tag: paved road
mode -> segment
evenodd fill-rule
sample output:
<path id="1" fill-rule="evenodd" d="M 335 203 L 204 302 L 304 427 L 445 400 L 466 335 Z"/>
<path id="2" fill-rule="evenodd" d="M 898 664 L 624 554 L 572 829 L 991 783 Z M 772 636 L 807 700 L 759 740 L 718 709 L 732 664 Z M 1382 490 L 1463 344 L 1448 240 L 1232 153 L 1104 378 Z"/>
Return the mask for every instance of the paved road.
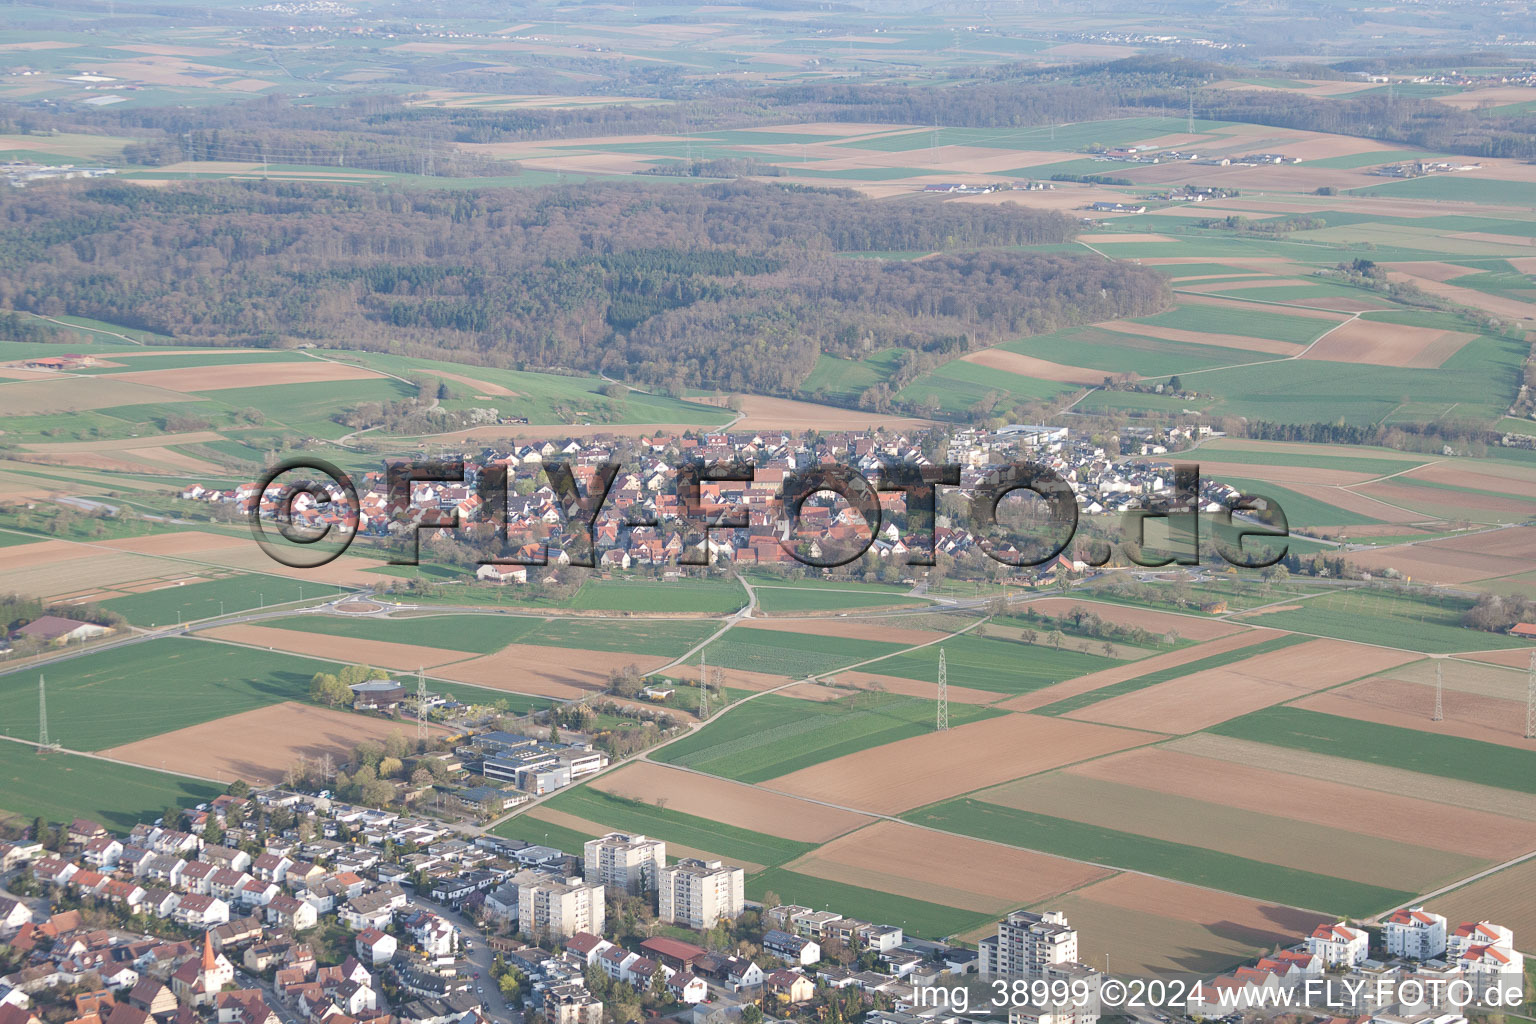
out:
<path id="1" fill-rule="evenodd" d="M 474 983 L 480 987 L 479 995 L 487 1013 L 501 1020 L 512 1020 L 512 1013 L 491 973 L 494 954 L 487 944 L 485 935 L 470 918 L 450 908 L 435 903 L 418 895 L 412 897 L 411 903 L 436 913 L 460 930 L 461 939 L 468 939 L 472 948 L 460 952 L 462 957 L 473 964 L 479 976 Z"/>

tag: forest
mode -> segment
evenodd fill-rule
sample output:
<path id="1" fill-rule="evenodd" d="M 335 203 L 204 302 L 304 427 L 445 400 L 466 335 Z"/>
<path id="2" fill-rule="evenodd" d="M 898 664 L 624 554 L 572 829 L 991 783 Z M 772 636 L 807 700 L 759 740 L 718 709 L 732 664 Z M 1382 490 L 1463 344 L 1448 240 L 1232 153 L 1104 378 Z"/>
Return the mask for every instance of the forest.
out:
<path id="1" fill-rule="evenodd" d="M 844 191 L 739 182 L 692 188 L 619 184 L 559 188 L 397 193 L 300 183 L 206 183 L 155 190 L 100 182 L 32 190 L 0 197 L 0 308 L 87 316 L 160 332 L 185 343 L 286 346 L 309 342 L 506 367 L 599 372 L 673 390 L 697 386 L 787 394 L 798 388 L 822 353 L 851 357 L 891 347 L 943 359 L 1011 337 L 1164 309 L 1170 294 L 1160 274 L 1093 256 L 1031 253 L 1001 248 L 1065 242 L 1077 227 L 1066 215 L 1008 204 L 977 206 L 925 200 L 877 203 Z M 924 261 L 853 260 L 837 253 L 893 250 L 938 252 Z"/>

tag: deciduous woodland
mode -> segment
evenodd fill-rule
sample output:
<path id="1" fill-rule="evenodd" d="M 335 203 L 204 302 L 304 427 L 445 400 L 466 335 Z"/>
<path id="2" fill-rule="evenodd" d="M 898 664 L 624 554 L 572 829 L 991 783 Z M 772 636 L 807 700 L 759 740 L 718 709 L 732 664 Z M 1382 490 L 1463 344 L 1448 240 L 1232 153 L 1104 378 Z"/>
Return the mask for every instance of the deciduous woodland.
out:
<path id="1" fill-rule="evenodd" d="M 821 353 L 848 356 L 896 346 L 933 361 L 1010 338 L 1111 318 L 1152 314 L 1169 304 L 1168 286 L 1152 271 L 1091 256 L 1032 253 L 1002 248 L 1067 242 L 1076 224 L 1061 214 L 1012 205 L 971 205 L 924 200 L 876 203 L 846 192 L 737 183 L 686 189 L 624 185 L 403 194 L 306 184 L 191 185 L 158 191 L 104 184 L 33 190 L 0 199 L 0 305 L 47 314 L 71 313 L 156 330 L 188 343 L 280 345 L 306 341 L 503 366 L 598 371 L 649 384 L 780 392 L 798 389 Z M 936 255 L 913 261 L 847 260 L 839 251 L 924 250 Z"/>

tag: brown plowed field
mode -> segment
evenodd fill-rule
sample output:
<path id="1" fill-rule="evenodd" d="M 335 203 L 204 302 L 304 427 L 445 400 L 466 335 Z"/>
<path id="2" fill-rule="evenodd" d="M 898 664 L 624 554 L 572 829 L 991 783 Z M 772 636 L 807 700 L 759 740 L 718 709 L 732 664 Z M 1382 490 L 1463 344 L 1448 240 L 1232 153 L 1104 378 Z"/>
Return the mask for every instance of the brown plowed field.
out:
<path id="1" fill-rule="evenodd" d="M 736 424 L 733 429 L 748 431 L 777 427 L 801 430 L 815 428 L 836 430 L 875 427 L 898 430 L 906 430 L 924 428 L 932 425 L 932 421 L 918 418 L 889 416 L 799 401 L 759 396 L 743 396 L 741 410 L 745 418 Z"/>
<path id="2" fill-rule="evenodd" d="M 29 380 L 0 385 L 0 400 L 4 405 L 7 417 L 89 410 L 129 405 L 188 402 L 206 400 L 161 387 L 119 378 L 129 375 L 104 375 L 87 377 L 56 375 L 48 380 Z"/>
<path id="3" fill-rule="evenodd" d="M 189 557 L 201 552 L 240 548 L 255 548 L 255 541 L 249 536 L 239 536 L 190 530 L 97 542 L 97 546 L 152 555 L 177 555 Z"/>
<path id="4" fill-rule="evenodd" d="M 458 651 L 254 625 L 232 625 L 206 631 L 202 635 L 223 640 L 345 662 L 409 672 L 414 670 L 472 658 L 472 653 Z"/>
<path id="5" fill-rule="evenodd" d="M 770 788 L 879 813 L 893 814 L 990 785 L 1160 739 L 1157 734 L 1043 717 L 1011 714 L 899 741 L 844 756 L 784 775 L 764 784 Z M 943 766 L 943 770 L 913 772 L 913 765 Z"/>
<path id="6" fill-rule="evenodd" d="M 1188 648 L 1159 655 L 1107 669 L 1018 696 L 1000 704 L 1001 708 L 1017 711 L 1026 711 L 1045 706 L 1067 697 L 1095 690 L 1154 672 L 1187 664 L 1213 655 L 1264 642 L 1279 636 L 1278 632 L 1267 629 L 1254 629 Z"/>
<path id="7" fill-rule="evenodd" d="M 301 383 L 324 382 L 381 378 L 381 374 L 361 367 L 321 360 L 311 360 L 302 362 L 230 364 L 130 372 L 111 375 L 111 380 L 188 392 Z"/>
<path id="8" fill-rule="evenodd" d="M 1313 345 L 1301 358 L 1410 368 L 1437 368 L 1476 336 L 1469 333 L 1355 319 L 1332 331 Z"/>
<path id="9" fill-rule="evenodd" d="M 1106 375 L 1103 371 L 1061 364 L 1002 349 L 981 350 L 962 357 L 963 361 L 984 367 L 1037 379 L 1089 386 L 1100 384 Z"/>
<path id="10" fill-rule="evenodd" d="M 773 674 L 731 668 L 722 670 L 724 684 L 729 688 L 757 691 L 776 689 L 793 681 L 790 677 Z M 668 670 L 667 675 L 672 678 L 690 681 L 697 684 L 699 676 L 699 665 L 679 665 Z"/>
<path id="11" fill-rule="evenodd" d="M 1069 918 L 1083 935 L 1082 956 L 1097 957 L 1100 965 L 1104 951 L 1111 951 L 1115 970 L 1139 966 L 1167 971 L 1204 972 L 1231 965 L 1257 951 L 1294 943 L 1325 921 L 1336 921 L 1334 917 L 1144 876 L 1125 873 L 1094 884 L 1067 897 Z M 1159 933 L 1154 919 L 1151 934 L 1138 935 L 1122 930 L 1127 923 L 1146 920 L 1142 916 L 1196 926 Z M 1107 927 L 1090 932 L 1090 917 L 1073 909 L 1079 902 L 1108 909 L 1098 918 Z"/>
<path id="12" fill-rule="evenodd" d="M 1235 764 L 1263 768 L 1311 779 L 1319 779 L 1391 795 L 1410 793 L 1422 800 L 1536 822 L 1536 797 L 1507 789 L 1465 782 L 1349 759 L 1208 734 L 1202 734 L 1173 740 L 1163 748 Z"/>
<path id="13" fill-rule="evenodd" d="M 676 768 L 649 762 L 635 762 L 594 780 L 592 788 L 649 804 L 664 802 L 668 809 L 796 841 L 822 843 L 874 821 L 871 817 L 769 792 L 741 783 L 702 775 Z"/>
<path id="14" fill-rule="evenodd" d="M 1018 907 L 1044 900 L 1111 875 L 1111 870 L 975 839 L 935 832 L 902 822 L 882 821 L 837 840 L 785 866 L 790 870 L 829 880 L 964 909 L 1003 914 Z"/>
<path id="15" fill-rule="evenodd" d="M 1536 564 L 1536 527 L 1514 527 L 1471 535 L 1417 544 L 1411 547 L 1364 553 L 1351 553 L 1348 557 L 1353 564 L 1374 569 L 1393 567 L 1417 580 L 1456 583 L 1511 574 L 1524 565 Z M 1415 487 L 1415 495 L 1424 493 Z"/>
<path id="16" fill-rule="evenodd" d="M 345 761 L 359 742 L 369 739 L 383 741 L 396 731 L 414 737 L 415 722 L 402 723 L 372 716 L 332 710 L 291 702 L 285 702 L 173 731 L 101 752 L 103 755 L 159 769 L 228 782 L 238 778 L 251 783 L 278 784 L 286 770 L 302 757 L 313 760 L 329 753 L 339 764 Z"/>
<path id="17" fill-rule="evenodd" d="M 513 644 L 495 653 L 444 667 L 437 674 L 445 678 L 516 692 L 560 698 L 577 698 L 605 688 L 610 673 L 635 664 L 643 674 L 671 660 L 664 657 L 617 652 L 603 652 L 522 644 Z"/>
<path id="18" fill-rule="evenodd" d="M 1257 308 L 1272 312 L 1275 308 L 1267 304 L 1258 304 L 1237 299 L 1201 295 L 1183 294 L 1179 300 L 1182 304 L 1208 306 L 1215 306 L 1252 312 Z M 1286 307 L 1285 315 L 1311 319 L 1324 320 L 1336 323 L 1342 322 L 1348 317 L 1328 311 Z"/>
<path id="19" fill-rule="evenodd" d="M 1207 345 L 1286 356 L 1297 354 L 1303 347 L 1295 343 L 1230 334 L 1210 333 L 1135 323 L 1128 321 L 1112 321 L 1093 325 L 1103 329 L 1129 335 L 1149 337 L 1180 342 Z"/>
<path id="20" fill-rule="evenodd" d="M 1104 701 L 1068 714 L 1073 719 L 1174 733 L 1191 733 L 1233 718 L 1419 658 L 1417 654 L 1382 649 L 1330 639 L 1319 639 L 1156 685 Z"/>
<path id="21" fill-rule="evenodd" d="M 1408 472 L 1403 477 L 1457 487 L 1465 487 L 1536 500 L 1536 473 L 1525 467 L 1519 466 L 1500 467 L 1497 473 L 1460 467 L 1454 463 L 1436 462 Z"/>
<path id="22" fill-rule="evenodd" d="M 1524 737 L 1525 699 L 1513 700 L 1446 689 L 1443 698 L 1444 721 L 1431 721 L 1435 695 L 1433 685 L 1383 678 L 1366 680 L 1329 692 L 1316 694 L 1296 702 L 1294 706 L 1333 715 L 1401 727 L 1438 735 L 1447 735 L 1529 749 L 1532 742 Z"/>
<path id="23" fill-rule="evenodd" d="M 1221 760 L 1159 747 L 1129 751 L 1067 769 L 1068 774 L 1135 786 L 1225 806 L 1241 808 L 1393 841 L 1502 861 L 1536 847 L 1536 823 L 1405 795 L 1366 791 L 1342 781 L 1305 777 L 1255 765 Z"/>
<path id="24" fill-rule="evenodd" d="M 1493 863 L 1493 859 L 1360 834 L 1351 829 L 1320 825 L 1272 814 L 1265 806 L 1239 807 L 1204 802 L 1185 795 L 1077 775 L 1067 770 L 1016 781 L 979 794 L 977 799 L 1002 806 L 1173 843 L 1197 842 L 1200 847 L 1242 858 L 1412 892 L 1424 892 L 1475 873 Z"/>
<path id="25" fill-rule="evenodd" d="M 1514 931 L 1518 948 L 1530 949 L 1530 941 L 1522 936 L 1536 934 L 1536 860 L 1529 860 L 1426 902 L 1426 910 L 1444 915 L 1451 921 L 1476 921 L 1491 920 L 1510 928 Z"/>
<path id="26" fill-rule="evenodd" d="M 1248 479 L 1258 478 L 1277 485 L 1315 485 L 1334 486 L 1359 483 L 1374 479 L 1375 474 L 1348 470 L 1291 466 L 1256 466 L 1237 463 L 1222 463 L 1216 454 L 1210 461 L 1200 459 L 1199 463 L 1202 475 L 1215 478 L 1226 476 Z"/>

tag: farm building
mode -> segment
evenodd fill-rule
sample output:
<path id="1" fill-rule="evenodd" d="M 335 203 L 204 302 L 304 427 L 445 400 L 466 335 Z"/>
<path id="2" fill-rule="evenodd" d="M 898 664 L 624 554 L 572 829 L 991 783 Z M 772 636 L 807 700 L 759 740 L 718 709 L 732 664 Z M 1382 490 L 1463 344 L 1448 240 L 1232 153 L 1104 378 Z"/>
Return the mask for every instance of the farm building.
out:
<path id="1" fill-rule="evenodd" d="M 29 638 L 39 640 L 45 643 L 64 645 L 71 641 L 79 641 L 104 635 L 113 631 L 110 627 L 94 624 L 57 616 L 45 615 L 18 629 L 12 635 L 13 639 Z"/>

